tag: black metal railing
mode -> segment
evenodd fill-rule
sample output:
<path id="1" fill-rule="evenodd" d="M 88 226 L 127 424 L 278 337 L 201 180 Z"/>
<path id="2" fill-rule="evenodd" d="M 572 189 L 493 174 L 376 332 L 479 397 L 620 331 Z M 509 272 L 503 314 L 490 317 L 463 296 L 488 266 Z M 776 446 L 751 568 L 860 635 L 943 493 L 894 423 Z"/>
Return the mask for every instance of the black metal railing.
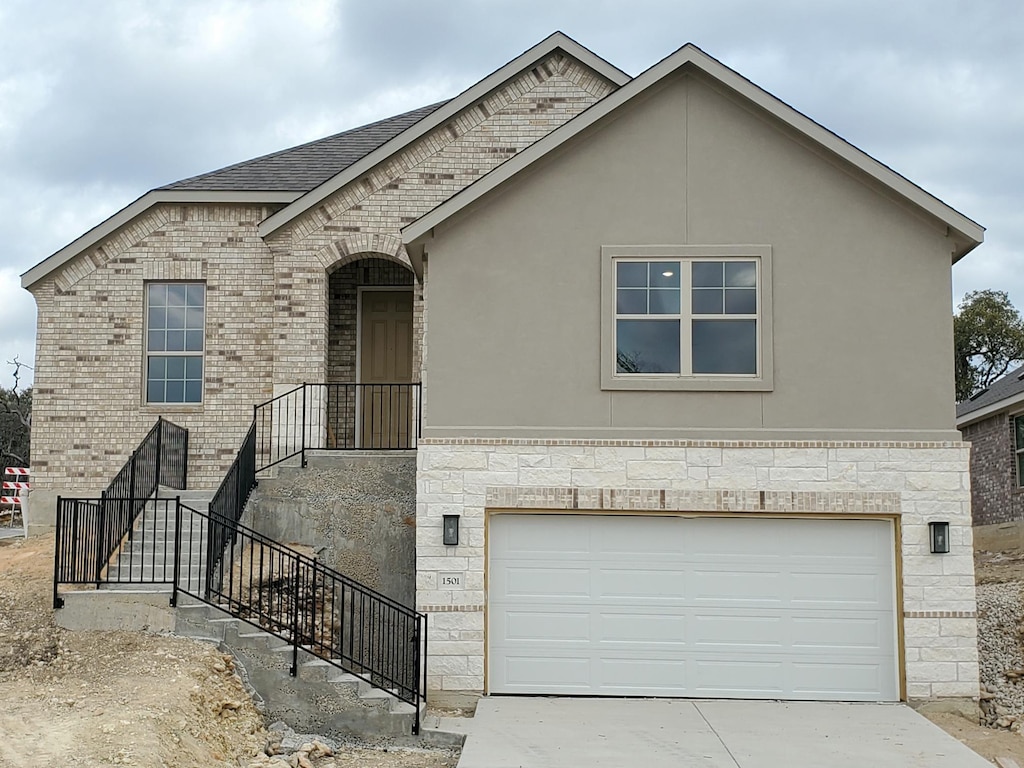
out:
<path id="1" fill-rule="evenodd" d="M 387 394 L 396 409 L 418 410 L 418 385 L 304 385 L 255 409 L 257 414 L 228 473 L 211 500 L 209 513 L 155 495 L 159 485 L 184 488 L 188 432 L 161 418 L 100 498 L 58 498 L 53 593 L 54 608 L 63 607 L 59 584 L 172 584 L 172 606 L 180 592 L 215 606 L 292 644 L 292 675 L 296 674 L 300 649 L 393 694 L 415 707 L 414 733 L 418 733 L 426 691 L 426 616 L 328 567 L 239 523 L 260 467 L 259 413 L 278 413 L 266 426 L 271 431 L 286 426 L 285 435 L 298 434 L 298 448 L 291 456 L 323 446 L 323 442 L 305 438 L 322 433 L 324 408 L 310 404 L 330 402 L 332 387 L 406 386 L 406 394 Z M 300 395 L 302 406 L 291 419 L 280 416 Z M 400 441 L 416 444 L 407 427 Z M 385 448 L 410 447 L 388 444 Z"/>
<path id="2" fill-rule="evenodd" d="M 266 402 L 254 407 L 254 422 L 256 426 L 256 470 L 260 471 L 300 454 L 305 466 L 307 450 L 408 450 L 416 447 L 421 432 L 421 385 L 417 383 L 330 383 L 326 384 L 303 384 Z"/>
<path id="3" fill-rule="evenodd" d="M 250 494 L 257 484 L 256 475 L 256 423 L 254 422 L 250 427 L 232 464 L 211 500 L 209 507 L 211 513 L 232 525 L 237 524 L 241 517 Z M 207 533 L 207 551 L 212 554 L 205 564 L 208 579 L 218 572 L 220 558 L 226 549 L 228 541 L 233 535 L 229 527 L 225 525 L 210 528 Z"/>
<path id="4" fill-rule="evenodd" d="M 413 733 L 419 733 L 421 704 L 426 700 L 426 616 L 326 566 L 237 522 L 212 512 L 206 514 L 179 503 L 175 530 L 207 530 L 199 549 L 175 545 L 172 606 L 180 592 L 210 604 L 291 644 L 292 650 L 291 675 L 296 675 L 300 649 L 395 695 L 400 700 L 412 704 L 416 710 Z M 220 541 L 222 550 L 210 548 Z"/>
<path id="5" fill-rule="evenodd" d="M 70 499 L 58 497 L 54 567 L 54 607 L 60 607 L 61 602 L 57 592 L 57 583 L 100 583 L 106 579 L 104 572 L 115 553 L 136 536 L 134 529 L 137 519 L 161 484 L 184 490 L 187 480 L 188 430 L 159 417 L 154 425 L 98 499 Z"/>
<path id="6" fill-rule="evenodd" d="M 54 608 L 62 607 L 62 601 L 57 593 L 58 584 L 170 584 L 173 576 L 175 544 L 175 498 L 89 499 L 60 497 L 57 506 L 57 539 L 55 551 Z M 116 518 L 104 514 L 104 506 L 111 507 L 116 501 L 118 507 L 138 506 L 141 511 L 132 523 L 130 533 L 120 537 L 111 548 L 109 544 Z"/>

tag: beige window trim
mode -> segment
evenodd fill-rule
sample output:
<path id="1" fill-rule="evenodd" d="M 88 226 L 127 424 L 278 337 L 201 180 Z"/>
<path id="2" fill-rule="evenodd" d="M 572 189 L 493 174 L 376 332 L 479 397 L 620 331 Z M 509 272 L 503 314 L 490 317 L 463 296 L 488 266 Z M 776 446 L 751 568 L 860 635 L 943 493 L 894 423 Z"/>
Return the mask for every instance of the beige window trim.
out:
<path id="1" fill-rule="evenodd" d="M 608 245 L 601 248 L 602 271 L 601 306 L 601 389 L 606 390 L 763 391 L 773 390 L 772 267 L 771 245 Z M 625 258 L 648 259 L 677 259 L 684 260 L 727 258 L 747 258 L 758 260 L 758 375 L 734 375 L 619 374 L 616 369 L 615 310 L 615 261 Z"/>

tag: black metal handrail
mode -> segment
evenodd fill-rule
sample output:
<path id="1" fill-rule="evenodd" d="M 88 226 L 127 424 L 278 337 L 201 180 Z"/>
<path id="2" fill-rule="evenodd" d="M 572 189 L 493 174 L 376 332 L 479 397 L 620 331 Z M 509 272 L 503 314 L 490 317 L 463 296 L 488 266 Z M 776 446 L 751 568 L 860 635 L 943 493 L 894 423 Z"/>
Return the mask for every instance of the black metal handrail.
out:
<path id="1" fill-rule="evenodd" d="M 57 594 L 57 583 L 100 583 L 103 579 L 103 572 L 113 556 L 131 536 L 136 520 L 160 484 L 184 490 L 187 480 L 188 430 L 160 417 L 98 499 L 57 499 L 57 512 L 54 569 L 54 606 L 61 602 Z"/>
<path id="2" fill-rule="evenodd" d="M 207 528 L 201 552 L 184 546 L 179 533 L 175 543 L 172 606 L 180 592 L 207 603 L 284 640 L 292 646 L 291 674 L 296 676 L 300 649 L 412 704 L 415 711 L 413 733 L 420 733 L 420 705 L 426 700 L 426 616 L 334 570 L 231 519 L 178 504 L 175 531 Z M 210 548 L 220 542 L 222 551 Z"/>
<path id="3" fill-rule="evenodd" d="M 417 383 L 341 383 L 311 384 L 305 383 L 254 407 L 254 422 L 256 426 L 256 472 L 261 471 L 295 456 L 301 456 L 304 467 L 308 450 L 407 450 L 415 448 L 421 433 L 421 385 Z"/>

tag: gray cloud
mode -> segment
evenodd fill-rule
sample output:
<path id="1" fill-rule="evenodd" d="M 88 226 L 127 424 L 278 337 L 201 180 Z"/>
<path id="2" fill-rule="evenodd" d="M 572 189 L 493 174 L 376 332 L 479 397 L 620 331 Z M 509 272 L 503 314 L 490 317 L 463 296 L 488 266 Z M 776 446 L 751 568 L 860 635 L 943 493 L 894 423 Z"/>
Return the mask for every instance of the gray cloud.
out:
<path id="1" fill-rule="evenodd" d="M 353 0 L 147 0 L 48 1 L 9 0 L 0 7 L 0 329 L 0 360 L 31 357 L 35 305 L 13 278 L 155 186 L 299 143 L 455 95 L 558 28 L 633 75 L 690 41 L 988 228 L 987 242 L 954 269 L 954 299 L 969 290 L 991 287 L 1007 290 L 1018 306 L 1024 306 L 1024 218 L 1020 214 L 1024 168 L 1024 84 L 1024 6 L 1015 0 L 831 3 L 818 0 L 724 0 L 712 4 L 695 0 L 636 0 L 628 4 L 597 0 L 462 0 L 392 0 L 370 4 Z"/>

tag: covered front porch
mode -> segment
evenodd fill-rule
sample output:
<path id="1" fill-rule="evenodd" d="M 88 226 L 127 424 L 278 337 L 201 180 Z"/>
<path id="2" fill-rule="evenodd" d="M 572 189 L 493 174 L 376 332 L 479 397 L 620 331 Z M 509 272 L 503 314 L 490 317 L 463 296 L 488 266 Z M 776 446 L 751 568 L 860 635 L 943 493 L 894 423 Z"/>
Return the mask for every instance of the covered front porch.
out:
<path id="1" fill-rule="evenodd" d="M 326 270 L 324 353 L 322 382 L 275 386 L 275 398 L 254 407 L 257 466 L 262 469 L 301 453 L 303 465 L 309 450 L 399 451 L 415 449 L 420 432 L 421 402 L 419 381 L 421 296 L 413 271 L 403 259 L 381 253 L 366 252 L 345 256 Z"/>

